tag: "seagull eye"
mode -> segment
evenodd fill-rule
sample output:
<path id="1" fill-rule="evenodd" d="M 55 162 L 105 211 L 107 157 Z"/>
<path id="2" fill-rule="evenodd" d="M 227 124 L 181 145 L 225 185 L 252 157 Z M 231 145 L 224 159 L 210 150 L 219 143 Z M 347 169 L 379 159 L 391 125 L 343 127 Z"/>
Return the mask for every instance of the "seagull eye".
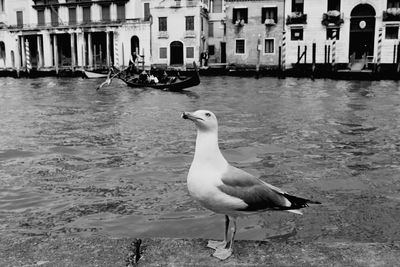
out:
<path id="1" fill-rule="evenodd" d="M 211 114 L 209 113 L 205 113 L 206 118 L 207 117 L 211 117 Z"/>

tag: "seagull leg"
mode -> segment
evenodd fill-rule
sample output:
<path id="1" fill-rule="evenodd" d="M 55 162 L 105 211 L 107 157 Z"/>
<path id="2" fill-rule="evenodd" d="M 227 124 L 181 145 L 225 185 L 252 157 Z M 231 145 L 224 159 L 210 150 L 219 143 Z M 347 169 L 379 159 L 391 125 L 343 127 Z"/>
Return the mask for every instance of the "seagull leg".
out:
<path id="1" fill-rule="evenodd" d="M 228 235 L 229 223 L 230 221 L 228 216 L 226 214 L 225 217 L 225 228 L 224 237 L 224 241 L 217 241 L 209 240 L 207 246 L 208 247 L 216 250 L 216 249 L 220 248 L 224 248 L 227 246 L 228 242 Z"/>
<path id="2" fill-rule="evenodd" d="M 214 252 L 213 256 L 219 259 L 224 260 L 231 256 L 233 252 L 233 245 L 234 239 L 236 232 L 237 225 L 236 224 L 236 219 L 235 217 L 231 217 L 232 221 L 233 222 L 231 230 L 231 238 L 229 243 L 229 247 L 228 248 L 228 243 L 225 247 L 221 248 L 221 247 L 216 249 L 215 254 Z"/>

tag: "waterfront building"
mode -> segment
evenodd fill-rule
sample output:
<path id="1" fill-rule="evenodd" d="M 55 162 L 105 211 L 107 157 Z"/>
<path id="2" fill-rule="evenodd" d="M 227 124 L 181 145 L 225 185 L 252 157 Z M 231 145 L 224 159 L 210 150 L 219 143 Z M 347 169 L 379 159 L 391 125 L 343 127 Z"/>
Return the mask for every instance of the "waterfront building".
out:
<path id="1" fill-rule="evenodd" d="M 368 63 L 378 63 L 387 64 L 396 62 L 400 20 L 400 0 L 394 0 L 286 0 L 285 6 L 287 50 L 285 57 L 288 64 L 298 63 L 311 63 L 312 57 L 312 44 L 315 43 L 316 51 L 315 55 L 316 63 L 342 64 L 342 66 L 358 70 L 366 67 Z"/>
<path id="2" fill-rule="evenodd" d="M 284 0 L 225 0 L 226 4 L 226 27 L 227 53 L 228 61 L 231 65 L 242 66 L 246 67 L 260 65 L 269 68 L 277 68 L 279 61 L 279 46 L 281 42 L 282 33 L 284 28 Z"/>
<path id="3" fill-rule="evenodd" d="M 209 60 L 208 58 L 209 65 L 218 66 L 219 64 L 222 68 L 227 62 L 227 57 L 226 46 L 227 42 L 226 33 L 226 17 L 225 10 L 226 12 L 225 4 L 226 0 L 212 0 L 209 2 L 208 25 L 208 32 L 204 34 L 208 36 L 206 49 L 208 54 Z"/>
<path id="4" fill-rule="evenodd" d="M 83 68 L 87 69 L 107 67 L 112 65 L 121 66 L 127 65 L 131 52 L 135 50 L 146 58 L 150 56 L 150 21 L 146 9 L 146 4 L 141 1 L 116 0 L 112 1 L 106 0 L 93 1 L 89 0 L 16 0 L 12 1 L 0 0 L 0 62 L 0 66 L 26 70 L 32 69 L 45 70 L 51 70 Z"/>
<path id="5" fill-rule="evenodd" d="M 152 27 L 152 61 L 153 65 L 161 67 L 171 66 L 173 67 L 184 68 L 187 66 L 192 66 L 194 62 L 199 62 L 201 52 L 207 49 L 207 43 L 209 0 L 159 0 L 154 2 L 151 8 L 151 13 L 153 22 Z"/>

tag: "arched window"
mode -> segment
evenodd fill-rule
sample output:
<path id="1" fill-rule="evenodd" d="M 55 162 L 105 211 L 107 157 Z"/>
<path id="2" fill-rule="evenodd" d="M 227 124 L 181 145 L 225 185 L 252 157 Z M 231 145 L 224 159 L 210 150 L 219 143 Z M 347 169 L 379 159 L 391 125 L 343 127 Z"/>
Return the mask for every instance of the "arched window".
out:
<path id="1" fill-rule="evenodd" d="M 5 67 L 6 63 L 6 58 L 5 45 L 3 41 L 0 41 L 0 66 Z"/>

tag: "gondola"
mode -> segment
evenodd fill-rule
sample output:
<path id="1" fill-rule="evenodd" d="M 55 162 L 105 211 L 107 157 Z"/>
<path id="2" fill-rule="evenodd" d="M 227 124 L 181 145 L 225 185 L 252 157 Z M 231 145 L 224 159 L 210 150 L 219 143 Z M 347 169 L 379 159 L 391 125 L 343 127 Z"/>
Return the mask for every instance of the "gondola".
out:
<path id="1" fill-rule="evenodd" d="M 84 77 L 89 79 L 93 79 L 104 78 L 108 76 L 108 74 L 106 73 L 101 73 L 90 71 L 83 70 Z"/>
<path id="2" fill-rule="evenodd" d="M 130 75 L 126 73 L 122 73 L 116 77 L 123 81 L 129 86 L 135 88 L 151 88 L 172 91 L 181 91 L 187 88 L 195 86 L 200 83 L 200 79 L 197 66 L 194 64 L 195 69 L 191 75 L 186 77 L 173 76 L 169 76 L 166 82 L 150 83 L 146 83 L 140 82 L 137 75 Z"/>

